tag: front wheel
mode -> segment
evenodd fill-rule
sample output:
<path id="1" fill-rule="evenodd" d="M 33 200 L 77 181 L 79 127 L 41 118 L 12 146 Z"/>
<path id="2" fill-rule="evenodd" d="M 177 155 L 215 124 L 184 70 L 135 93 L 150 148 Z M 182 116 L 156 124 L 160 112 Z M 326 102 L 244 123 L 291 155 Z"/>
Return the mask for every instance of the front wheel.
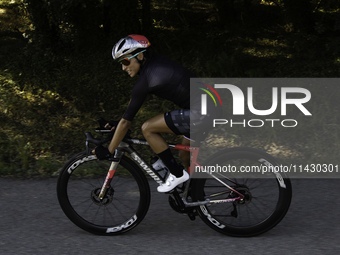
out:
<path id="1" fill-rule="evenodd" d="M 269 171 L 274 169 L 278 170 L 279 164 L 273 157 L 268 154 L 256 149 L 240 147 L 223 150 L 207 159 L 202 169 L 215 169 L 214 175 L 219 178 L 219 181 L 205 173 L 198 178 L 193 180 L 192 186 L 193 192 L 192 196 L 194 201 L 203 201 L 207 199 L 214 200 L 235 198 L 239 195 L 225 186 L 227 185 L 243 195 L 245 199 L 227 203 L 213 203 L 206 205 L 202 205 L 197 208 L 199 215 L 205 223 L 215 230 L 224 234 L 232 236 L 245 237 L 253 236 L 261 234 L 269 230 L 275 226 L 283 219 L 289 208 L 291 200 L 292 192 L 291 182 L 284 173 Z"/>
<path id="2" fill-rule="evenodd" d="M 123 156 L 110 185 L 103 199 L 99 199 L 98 197 L 106 176 L 110 167 L 111 162 L 107 160 L 97 160 L 94 155 L 87 156 L 84 151 L 75 156 L 67 162 L 60 173 L 57 185 L 57 193 L 59 202 L 62 209 L 68 218 L 75 224 L 86 231 L 96 234 L 105 235 L 113 235 L 122 233 L 127 231 L 138 225 L 147 213 L 150 202 L 150 190 L 149 185 L 145 176 L 135 163 L 128 158 Z"/>

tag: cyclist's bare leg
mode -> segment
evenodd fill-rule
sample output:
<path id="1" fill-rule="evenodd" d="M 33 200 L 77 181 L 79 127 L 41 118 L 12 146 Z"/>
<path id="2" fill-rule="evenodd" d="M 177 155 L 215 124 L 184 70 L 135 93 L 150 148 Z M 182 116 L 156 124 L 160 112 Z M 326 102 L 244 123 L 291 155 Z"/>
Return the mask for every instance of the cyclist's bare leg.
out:
<path id="1" fill-rule="evenodd" d="M 145 122 L 142 127 L 143 134 L 146 139 L 156 154 L 157 154 L 164 151 L 165 150 L 169 147 L 167 143 L 164 139 L 159 133 L 167 133 L 174 134 L 168 127 L 164 119 L 164 115 L 160 113 L 160 115 L 154 117 Z M 179 156 L 183 163 L 187 170 L 190 164 L 190 152 L 186 151 L 180 151 Z M 182 142 L 183 145 L 190 145 L 190 140 L 187 139 L 183 137 Z"/>
<path id="2" fill-rule="evenodd" d="M 143 124 L 142 129 L 144 137 L 145 137 L 149 144 L 156 154 L 160 153 L 169 148 L 168 144 L 167 143 L 164 139 L 159 133 L 167 133 L 174 134 L 168 127 L 164 119 L 164 116 L 165 115 L 161 114 L 157 116 L 148 120 Z M 186 151 L 180 151 L 179 156 L 183 163 L 187 170 L 190 164 L 190 152 Z M 190 140 L 187 139 L 183 137 L 182 142 L 183 145 L 190 145 Z"/>
<path id="3" fill-rule="evenodd" d="M 174 134 L 170 128 L 167 125 L 164 118 L 164 114 L 160 114 L 146 121 L 142 126 L 142 131 L 145 138 L 148 142 L 150 146 L 156 154 L 158 154 L 164 151 L 169 148 L 168 144 L 160 134 L 161 133 L 167 133 Z"/>
<path id="4" fill-rule="evenodd" d="M 143 134 L 150 146 L 154 151 L 161 159 L 168 168 L 169 168 L 170 172 L 165 183 L 157 187 L 158 192 L 168 192 L 173 189 L 178 185 L 184 182 L 189 179 L 188 173 L 177 163 L 172 154 L 167 143 L 164 139 L 159 133 L 167 133 L 174 134 L 170 128 L 167 125 L 164 118 L 164 114 L 160 114 L 148 120 L 143 124 L 142 129 Z"/>

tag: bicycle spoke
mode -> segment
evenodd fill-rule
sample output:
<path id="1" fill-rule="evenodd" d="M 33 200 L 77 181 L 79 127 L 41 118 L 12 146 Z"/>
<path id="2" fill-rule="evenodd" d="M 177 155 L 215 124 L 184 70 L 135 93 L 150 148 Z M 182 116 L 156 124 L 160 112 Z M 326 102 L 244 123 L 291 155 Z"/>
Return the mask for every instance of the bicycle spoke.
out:
<path id="1" fill-rule="evenodd" d="M 63 171 L 58 181 L 58 199 L 65 213 L 75 224 L 84 229 L 91 232 L 105 234 L 116 234 L 130 229 L 141 221 L 145 215 L 149 206 L 150 196 L 150 192 L 146 178 L 130 159 L 124 158 L 118 167 L 110 185 L 106 191 L 102 199 L 99 199 L 99 195 L 111 164 L 111 161 L 84 158 L 81 154 L 64 167 Z M 140 192 L 142 188 L 145 192 Z"/>
<path id="2" fill-rule="evenodd" d="M 256 171 L 247 173 L 238 172 L 230 173 L 214 173 L 214 175 L 219 177 L 219 180 L 212 178 L 205 178 L 197 179 L 193 196 L 193 201 L 203 201 L 209 197 L 211 204 L 198 207 L 200 215 L 204 222 L 214 229 L 225 234 L 239 236 L 250 236 L 259 234 L 268 230 L 277 224 L 283 217 L 288 210 L 291 198 L 291 187 L 288 178 L 278 180 L 278 178 L 275 174 L 265 175 Z M 215 166 L 219 165 L 221 170 L 225 166 L 231 166 L 235 169 L 258 169 L 263 164 L 259 163 L 264 160 L 273 165 L 277 165 L 276 161 L 266 153 L 254 149 L 246 148 L 236 148 L 223 150 L 210 157 L 204 165 L 209 166 Z M 280 185 L 279 181 L 284 181 L 285 189 Z M 243 199 L 237 199 L 241 193 Z M 215 199 L 219 203 L 213 203 Z M 224 198 L 225 200 L 221 203 Z"/>

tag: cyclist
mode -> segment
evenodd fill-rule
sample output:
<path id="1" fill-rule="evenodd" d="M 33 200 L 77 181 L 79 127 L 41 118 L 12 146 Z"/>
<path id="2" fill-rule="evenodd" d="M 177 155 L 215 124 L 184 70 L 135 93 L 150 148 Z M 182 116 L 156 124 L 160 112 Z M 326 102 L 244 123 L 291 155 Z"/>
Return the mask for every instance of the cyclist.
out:
<path id="1" fill-rule="evenodd" d="M 161 55 L 155 54 L 148 39 L 142 35 L 130 35 L 119 40 L 114 46 L 112 52 L 113 59 L 118 61 L 122 66 L 122 70 L 126 72 L 131 77 L 140 76 L 133 88 L 130 102 L 125 113 L 115 128 L 115 133 L 108 148 L 100 146 L 95 148 L 94 152 L 98 159 L 102 159 L 113 153 L 123 139 L 131 125 L 133 119 L 142 105 L 149 93 L 154 94 L 164 99 L 170 100 L 183 109 L 172 111 L 158 115 L 146 121 L 142 126 L 142 131 L 145 138 L 153 150 L 168 168 L 170 172 L 165 183 L 161 185 L 156 189 L 160 192 L 168 192 L 189 179 L 189 175 L 182 166 L 177 163 L 172 154 L 167 143 L 159 133 L 170 133 L 172 134 L 190 136 L 190 114 L 198 115 L 199 111 L 190 112 L 190 78 L 195 76 L 192 72 Z M 189 165 L 189 153 L 183 152 L 179 155 L 186 167 Z M 189 139 L 183 138 L 182 144 L 189 145 Z"/>

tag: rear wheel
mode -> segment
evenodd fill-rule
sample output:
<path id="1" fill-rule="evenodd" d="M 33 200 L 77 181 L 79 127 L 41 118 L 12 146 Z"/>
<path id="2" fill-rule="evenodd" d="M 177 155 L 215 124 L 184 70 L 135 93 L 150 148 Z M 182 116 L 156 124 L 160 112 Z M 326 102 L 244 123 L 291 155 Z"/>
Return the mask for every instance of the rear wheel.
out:
<path id="1" fill-rule="evenodd" d="M 210 157 L 202 166 L 219 166 L 220 173 L 214 173 L 222 182 L 228 185 L 238 192 L 245 196 L 243 201 L 238 200 L 234 202 L 202 205 L 197 208 L 199 215 L 205 223 L 215 230 L 227 235 L 243 237 L 259 235 L 269 230 L 278 224 L 283 218 L 289 209 L 292 193 L 291 182 L 283 172 L 273 173 L 265 172 L 266 169 L 274 169 L 274 167 L 279 165 L 273 157 L 261 151 L 250 148 L 233 148 L 224 150 Z M 192 186 L 193 192 L 192 196 L 194 201 L 203 201 L 207 199 L 214 200 L 232 198 L 240 196 L 212 177 L 205 174 L 205 175 L 193 180 Z M 232 169 L 237 172 L 231 173 L 226 173 L 228 169 Z M 254 172 L 240 173 L 240 169 Z M 263 170 L 259 173 L 255 173 L 256 169 Z"/>
<path id="2" fill-rule="evenodd" d="M 68 218 L 75 224 L 86 231 L 96 234 L 107 235 L 119 234 L 127 231 L 138 225 L 142 220 L 146 214 L 150 203 L 150 190 L 149 185 L 145 176 L 135 163 L 128 158 L 123 156 L 114 176 L 110 186 L 102 200 L 98 198 L 102 186 L 109 169 L 111 161 L 105 160 L 97 160 L 94 155 L 87 156 L 84 151 L 74 157 L 66 163 L 61 172 L 58 180 L 57 189 L 58 199 L 61 207 Z"/>

